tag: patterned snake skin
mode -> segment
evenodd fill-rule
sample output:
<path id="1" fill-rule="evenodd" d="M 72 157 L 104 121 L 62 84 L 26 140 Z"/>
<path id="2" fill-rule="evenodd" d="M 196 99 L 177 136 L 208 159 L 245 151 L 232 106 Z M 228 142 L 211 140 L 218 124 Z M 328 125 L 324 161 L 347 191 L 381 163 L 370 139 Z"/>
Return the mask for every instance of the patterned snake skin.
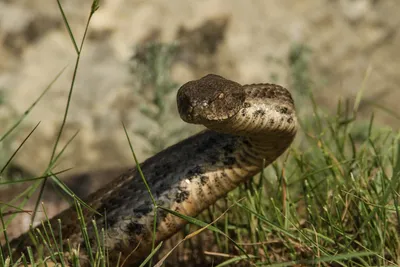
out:
<path id="1" fill-rule="evenodd" d="M 298 124 L 291 94 L 282 86 L 271 84 L 262 84 L 242 85 L 219 76 L 210 74 L 198 80 L 188 82 L 179 89 L 177 96 L 178 109 L 182 119 L 188 123 L 203 124 L 208 129 L 184 140 L 170 147 L 150 158 L 141 164 L 141 168 L 158 206 L 165 207 L 186 215 L 194 217 L 239 185 L 261 171 L 263 163 L 268 166 L 289 147 L 295 136 Z M 124 266 L 132 266 L 149 254 L 152 246 L 153 230 L 153 203 L 139 174 L 138 170 L 134 168 L 90 196 L 84 201 L 105 217 L 83 208 L 83 212 L 92 246 L 92 251 L 96 251 L 95 233 L 91 220 L 95 218 L 98 230 L 105 226 L 107 230 L 105 244 L 108 249 L 110 266 L 114 266 L 120 256 L 120 262 L 126 261 Z M 77 255 L 81 260 L 81 266 L 88 264 L 90 258 L 86 249 L 75 207 L 71 207 L 50 220 L 58 241 L 58 219 L 62 219 L 62 238 L 67 249 L 67 239 L 74 250 L 80 247 Z M 156 243 L 166 240 L 177 232 L 185 225 L 186 221 L 158 208 L 157 218 Z M 11 242 L 14 259 L 18 259 L 28 246 L 33 246 L 32 234 L 25 233 Z M 64 252 L 64 260 L 71 261 L 71 255 Z M 48 250 L 43 248 L 42 253 L 48 254 Z M 38 253 L 35 245 L 34 254 Z"/>

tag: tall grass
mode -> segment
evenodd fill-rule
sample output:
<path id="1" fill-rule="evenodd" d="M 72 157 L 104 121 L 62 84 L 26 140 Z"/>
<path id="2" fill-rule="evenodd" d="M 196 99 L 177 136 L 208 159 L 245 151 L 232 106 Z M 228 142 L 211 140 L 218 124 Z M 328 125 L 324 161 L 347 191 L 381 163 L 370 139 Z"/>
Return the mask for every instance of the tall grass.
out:
<path id="1" fill-rule="evenodd" d="M 76 61 L 66 104 L 64 115 L 52 151 L 48 166 L 41 177 L 37 177 L 32 179 L 22 179 L 17 182 L 25 182 L 28 180 L 34 180 L 35 182 L 10 202 L 0 208 L 1 226 L 7 244 L 6 245 L 8 254 L 11 255 L 11 249 L 9 245 L 6 231 L 7 227 L 18 212 L 24 212 L 22 208 L 37 189 L 39 189 L 39 196 L 36 202 L 36 206 L 32 213 L 31 221 L 33 223 L 48 176 L 55 180 L 56 184 L 79 203 L 87 206 L 70 191 L 57 177 L 53 170 L 55 164 L 66 148 L 66 147 L 73 139 L 77 133 L 72 136 L 65 147 L 59 150 L 58 147 L 67 119 L 76 76 L 79 66 L 80 58 L 91 18 L 99 7 L 99 0 L 93 0 L 91 8 L 81 43 L 78 45 L 75 37 L 70 27 L 62 6 L 59 0 L 57 0 L 58 6 L 76 53 Z M 21 123 L 38 102 L 49 89 L 54 82 L 63 71 L 63 69 L 49 85 L 38 98 L 16 122 L 1 136 L 0 143 L 4 141 Z M 18 266 L 22 261 L 26 266 L 26 256 L 24 255 L 14 264 L 12 258 L 6 258 L 3 249 L 0 250 L 0 263 L 3 266 Z M 53 261 L 56 261 L 55 253 L 61 253 L 58 249 L 54 252 L 51 248 L 51 236 L 54 239 L 54 229 L 49 229 L 51 235 L 46 234 L 44 237 L 39 231 L 40 238 L 39 240 L 44 241 L 47 247 L 51 251 L 50 256 Z M 21 203 L 16 207 L 16 211 L 14 215 L 9 216 L 10 218 L 6 221 L 4 220 L 3 211 L 13 203 L 21 199 Z M 19 149 L 34 131 L 39 124 L 38 124 L 25 139 L 18 148 L 7 161 L 0 171 L 3 172 L 11 162 L 14 156 L 18 153 Z M 0 184 L 10 184 L 10 181 L 5 181 Z M 28 252 L 32 259 L 32 254 L 28 248 Z M 52 240 L 56 245 L 59 240 Z M 63 266 L 62 256 L 60 258 Z"/>

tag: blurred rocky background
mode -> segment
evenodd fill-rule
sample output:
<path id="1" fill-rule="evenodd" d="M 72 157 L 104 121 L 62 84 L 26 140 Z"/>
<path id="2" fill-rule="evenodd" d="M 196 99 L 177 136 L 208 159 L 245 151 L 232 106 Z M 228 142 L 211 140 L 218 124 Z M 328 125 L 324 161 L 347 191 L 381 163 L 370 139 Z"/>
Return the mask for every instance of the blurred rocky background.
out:
<path id="1" fill-rule="evenodd" d="M 199 130 L 199 128 L 182 123 L 176 111 L 175 94 L 181 84 L 209 73 L 215 73 L 242 83 L 276 82 L 289 88 L 297 95 L 313 93 L 319 104 L 334 112 L 339 99 L 353 103 L 360 88 L 365 89 L 359 108 L 362 115 L 360 119 L 368 121 L 373 112 L 378 125 L 398 129 L 400 114 L 397 107 L 400 97 L 400 21 L 398 0 L 209 0 L 195 1 L 179 0 L 101 0 L 100 8 L 93 17 L 83 51 L 64 133 L 61 138 L 60 149 L 79 130 L 78 134 L 58 162 L 57 170 L 72 168 L 66 176 L 73 177 L 81 173 L 98 174 L 103 170 L 117 170 L 135 165 L 121 122 L 126 125 L 135 151 L 141 161 L 167 146 Z M 44 0 L 0 0 L 0 135 L 4 134 L 38 97 L 61 71 L 66 68 L 18 129 L 0 144 L 0 163 L 2 167 L 36 124 L 42 122 L 10 164 L 19 167 L 23 173 L 38 176 L 46 169 L 65 109 L 76 58 L 76 54 L 56 1 Z M 79 44 L 90 10 L 91 0 L 61 1 L 73 32 Z M 98 188 L 92 182 L 103 184 L 115 177 L 115 173 L 91 180 L 87 177 L 76 180 L 75 185 L 89 189 Z M 308 108 L 298 102 L 299 113 Z M 91 183 L 81 182 L 87 178 Z"/>

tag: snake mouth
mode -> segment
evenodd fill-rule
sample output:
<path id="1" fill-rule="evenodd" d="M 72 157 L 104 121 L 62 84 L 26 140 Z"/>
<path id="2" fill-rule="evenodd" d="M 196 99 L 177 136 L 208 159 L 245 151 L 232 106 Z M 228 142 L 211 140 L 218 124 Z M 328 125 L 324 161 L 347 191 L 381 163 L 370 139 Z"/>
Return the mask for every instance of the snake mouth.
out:
<path id="1" fill-rule="evenodd" d="M 178 111 L 180 115 L 181 118 L 186 122 L 196 124 L 201 124 L 208 120 L 207 111 L 208 105 L 209 107 L 208 101 L 203 101 L 193 100 L 188 96 L 184 93 L 180 93 L 182 94 L 179 94 L 177 99 L 178 107 Z"/>
<path id="2" fill-rule="evenodd" d="M 219 112 L 218 108 L 215 107 L 214 102 L 210 101 L 204 101 L 200 102 L 196 102 L 190 103 L 188 102 L 184 103 L 178 108 L 181 118 L 186 122 L 194 124 L 203 124 L 205 125 L 211 123 L 216 123 L 225 121 L 235 116 L 240 112 L 241 108 L 230 109 L 223 112 Z"/>
<path id="3" fill-rule="evenodd" d="M 194 110 L 194 106 L 186 95 L 183 94 L 179 95 L 178 93 L 177 101 L 178 107 L 178 111 L 180 116 L 182 120 L 189 123 L 193 123 L 194 119 L 195 116 L 193 114 Z"/>
<path id="4" fill-rule="evenodd" d="M 207 115 L 208 112 L 204 109 L 208 106 L 204 105 L 195 103 L 184 103 L 186 104 L 182 104 L 179 108 L 179 112 L 182 119 L 186 122 L 196 124 L 202 124 L 208 121 L 212 120 L 212 117 Z"/>

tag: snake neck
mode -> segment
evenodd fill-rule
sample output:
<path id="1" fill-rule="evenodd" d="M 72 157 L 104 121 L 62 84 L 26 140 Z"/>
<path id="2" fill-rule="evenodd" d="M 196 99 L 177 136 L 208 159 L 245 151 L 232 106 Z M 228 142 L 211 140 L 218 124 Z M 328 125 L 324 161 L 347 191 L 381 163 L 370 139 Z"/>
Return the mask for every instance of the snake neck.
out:
<path id="1" fill-rule="evenodd" d="M 208 177 L 206 183 L 193 183 L 187 187 L 191 193 L 193 200 L 187 203 L 197 203 L 197 207 L 193 208 L 189 214 L 194 215 L 248 179 L 260 172 L 263 166 L 267 166 L 282 154 L 291 144 L 297 131 L 298 124 L 294 109 L 294 103 L 288 91 L 282 87 L 270 84 L 258 84 L 243 86 L 247 96 L 242 108 L 233 116 L 227 120 L 210 122 L 204 125 L 211 130 L 219 133 L 218 136 L 220 147 L 214 147 L 215 151 L 205 154 L 209 156 L 215 154 L 220 155 L 218 159 L 220 166 L 211 166 L 212 158 L 205 159 L 206 164 L 203 169 L 207 169 L 206 177 Z M 181 188 L 185 187 L 183 182 Z"/>
<path id="2" fill-rule="evenodd" d="M 211 122 L 204 125 L 210 129 L 222 133 L 228 134 L 236 137 L 236 142 L 235 149 L 228 158 L 232 158 L 231 163 L 221 168 L 219 174 L 214 174 L 220 179 L 214 183 L 224 183 L 226 191 L 232 190 L 235 186 L 228 186 L 229 183 L 236 185 L 248 179 L 261 171 L 262 167 L 270 164 L 278 157 L 289 147 L 293 140 L 297 131 L 298 123 L 295 113 L 293 100 L 287 90 L 279 86 L 272 84 L 254 84 L 252 85 L 244 85 L 243 88 L 246 92 L 246 99 L 241 108 L 233 117 L 221 122 Z M 218 197 L 224 194 L 224 190 L 221 190 Z M 226 150 L 224 152 L 220 154 L 226 154 Z"/>
<path id="3" fill-rule="evenodd" d="M 256 137 L 246 137 L 241 140 L 242 145 L 240 145 L 235 153 L 235 156 L 237 161 L 237 165 L 244 169 L 249 170 L 249 174 L 246 176 L 252 176 L 260 172 L 263 166 L 267 166 L 274 161 L 289 147 L 293 140 L 294 136 L 284 135 L 276 136 L 278 135 L 274 135 L 265 139 Z M 249 177 L 243 177 L 244 180 Z"/>
<path id="4" fill-rule="evenodd" d="M 244 169 L 253 169 L 253 174 L 259 172 L 265 159 L 265 166 L 272 162 L 288 148 L 296 135 L 298 124 L 295 113 L 293 100 L 287 90 L 279 86 L 272 84 L 254 84 L 252 85 L 244 85 L 243 87 L 246 92 L 247 97 L 241 109 L 231 118 L 222 122 L 212 122 L 204 126 L 210 129 L 219 132 L 238 136 L 242 143 L 236 148 L 235 156 L 237 160 L 237 164 L 241 165 Z M 277 100 L 278 96 L 280 100 Z"/>

